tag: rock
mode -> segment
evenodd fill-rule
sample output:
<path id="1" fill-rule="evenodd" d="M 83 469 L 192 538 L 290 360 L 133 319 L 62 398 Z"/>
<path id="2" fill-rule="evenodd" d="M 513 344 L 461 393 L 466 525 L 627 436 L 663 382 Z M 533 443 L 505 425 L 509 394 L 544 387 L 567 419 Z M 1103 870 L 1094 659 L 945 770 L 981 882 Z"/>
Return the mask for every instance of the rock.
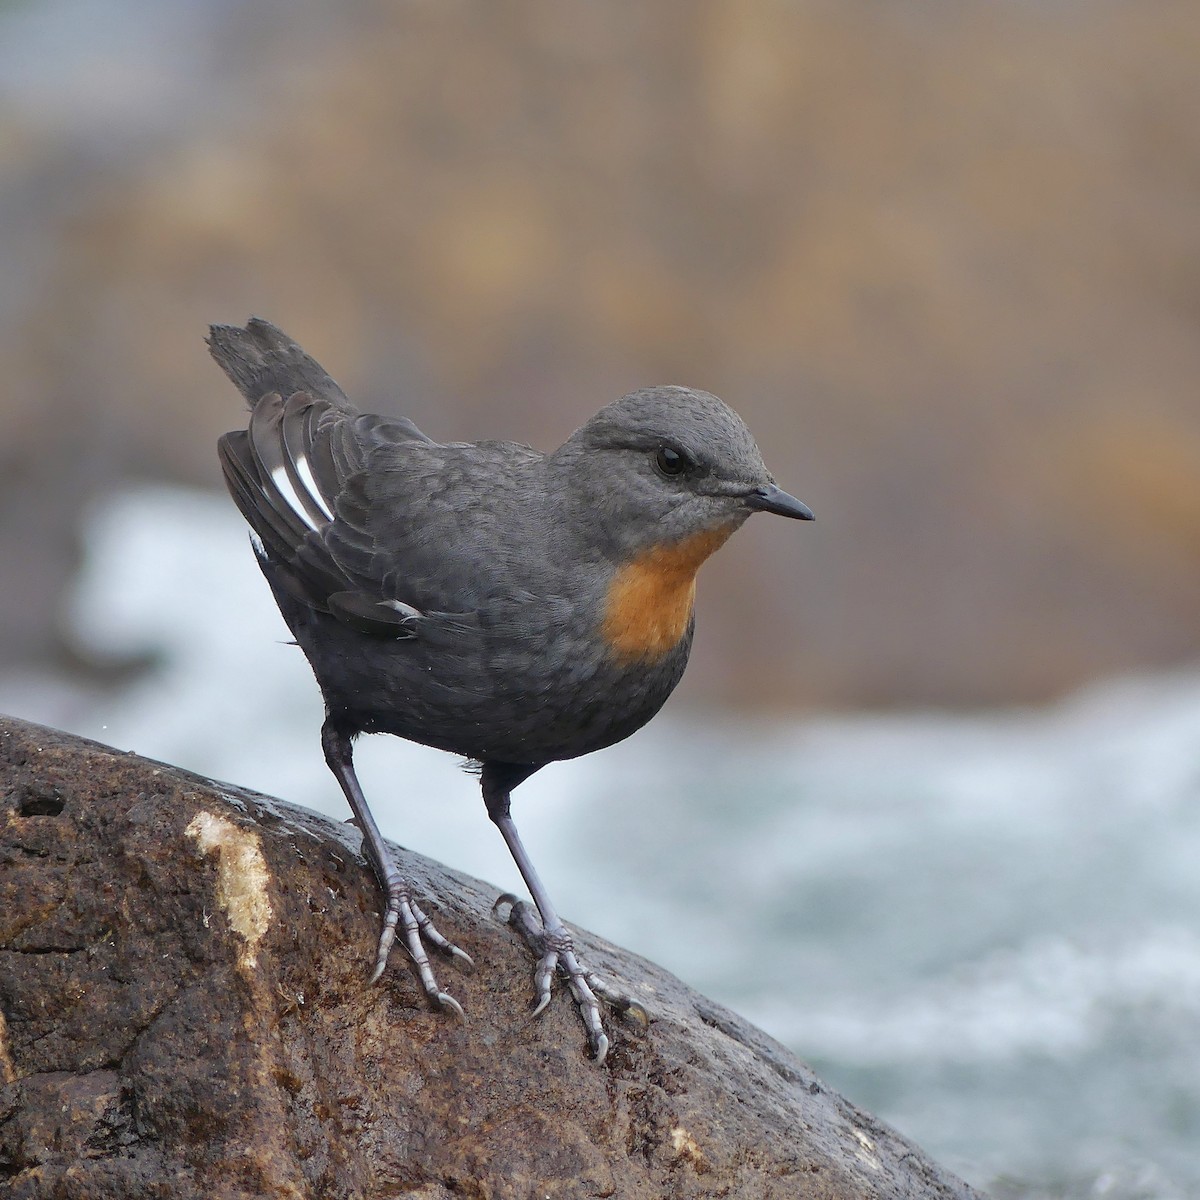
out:
<path id="1" fill-rule="evenodd" d="M 575 1009 L 561 993 L 539 1019 L 530 1020 L 531 963 L 522 942 L 491 914 L 495 890 L 411 853 L 400 858 L 448 929 L 479 965 L 472 976 L 441 963 L 441 977 L 467 1009 L 466 1023 L 430 1009 L 399 952 L 380 985 L 368 986 L 379 912 L 379 891 L 358 851 L 358 832 L 287 804 L 45 728 L 0 717 L 0 1192 L 16 1198 L 352 1198 L 675 1197 L 967 1198 L 977 1195 L 881 1123 L 826 1088 L 807 1067 L 758 1030 L 644 960 L 580 932 L 597 968 L 651 1012 L 649 1027 L 612 1021 L 613 1048 L 603 1069 L 589 1061 Z"/>

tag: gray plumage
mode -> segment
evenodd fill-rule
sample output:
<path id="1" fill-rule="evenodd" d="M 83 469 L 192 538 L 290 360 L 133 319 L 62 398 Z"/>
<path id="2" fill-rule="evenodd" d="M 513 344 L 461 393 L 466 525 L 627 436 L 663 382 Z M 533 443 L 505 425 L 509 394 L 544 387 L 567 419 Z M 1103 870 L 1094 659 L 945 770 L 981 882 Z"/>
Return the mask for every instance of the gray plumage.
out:
<path id="1" fill-rule="evenodd" d="M 230 493 L 260 540 L 259 561 L 286 622 L 311 664 L 327 706 L 327 754 L 353 805 L 352 789 L 333 761 L 343 754 L 350 777 L 349 740 L 359 732 L 387 732 L 482 762 L 490 814 L 507 813 L 510 788 L 547 762 L 582 755 L 627 737 L 657 712 L 684 672 L 692 638 L 690 579 L 699 563 L 756 509 L 809 518 L 805 508 L 777 488 L 741 418 L 713 395 L 680 387 L 645 388 L 606 406 L 549 455 L 510 442 L 436 443 L 407 421 L 359 413 L 320 366 L 274 326 L 255 318 L 244 329 L 214 325 L 208 338 L 212 354 L 251 405 L 248 428 L 223 435 L 218 449 Z"/>

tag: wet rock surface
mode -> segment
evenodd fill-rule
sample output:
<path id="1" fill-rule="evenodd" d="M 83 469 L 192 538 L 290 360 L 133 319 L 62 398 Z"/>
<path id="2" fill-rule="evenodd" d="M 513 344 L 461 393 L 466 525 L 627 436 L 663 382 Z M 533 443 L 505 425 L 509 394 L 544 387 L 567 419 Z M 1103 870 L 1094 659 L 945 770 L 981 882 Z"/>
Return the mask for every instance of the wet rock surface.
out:
<path id="1" fill-rule="evenodd" d="M 610 1020 L 613 1047 L 603 1068 L 591 1063 L 570 997 L 559 993 L 541 1018 L 530 1020 L 531 962 L 518 937 L 491 914 L 496 890 L 413 854 L 399 856 L 432 912 L 478 964 L 472 975 L 439 962 L 439 977 L 468 1012 L 465 1024 L 430 1008 L 399 953 L 379 986 L 369 987 L 380 895 L 360 854 L 356 830 L 266 797 L 35 725 L 0 716 L 0 1194 L 16 1197 L 368 1197 L 477 1198 L 580 1197 L 974 1197 L 975 1193 L 885 1126 L 826 1088 L 803 1063 L 741 1018 L 691 991 L 660 968 L 582 932 L 579 936 L 597 969 L 651 1012 L 649 1027 Z"/>

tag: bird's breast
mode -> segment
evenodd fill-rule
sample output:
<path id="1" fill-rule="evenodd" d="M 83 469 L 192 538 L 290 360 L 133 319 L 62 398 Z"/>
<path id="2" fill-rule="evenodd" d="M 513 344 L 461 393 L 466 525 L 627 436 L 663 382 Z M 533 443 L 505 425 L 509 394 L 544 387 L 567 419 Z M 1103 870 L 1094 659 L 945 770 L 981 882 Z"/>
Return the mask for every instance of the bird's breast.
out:
<path id="1" fill-rule="evenodd" d="M 617 569 L 609 585 L 605 601 L 601 632 L 612 656 L 620 662 L 653 661 L 662 658 L 678 645 L 688 628 L 694 602 L 696 574 L 700 565 L 725 542 L 737 526 L 727 524 L 674 542 L 657 544 L 641 552 Z"/>

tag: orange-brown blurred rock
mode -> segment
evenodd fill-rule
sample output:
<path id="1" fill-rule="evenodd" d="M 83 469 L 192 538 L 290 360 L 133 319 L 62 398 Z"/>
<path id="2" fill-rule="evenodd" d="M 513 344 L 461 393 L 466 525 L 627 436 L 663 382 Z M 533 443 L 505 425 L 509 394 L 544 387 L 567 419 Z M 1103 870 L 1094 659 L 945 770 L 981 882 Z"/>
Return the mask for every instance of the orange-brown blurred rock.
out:
<path id="1" fill-rule="evenodd" d="M 469 1016 L 464 1024 L 426 1007 L 417 983 L 397 960 L 381 986 L 366 985 L 378 924 L 378 894 L 352 830 L 279 802 L 25 722 L 0 717 L 0 1185 L 6 1196 L 97 1200 L 379 1196 L 508 1198 L 614 1196 L 623 1200 L 716 1197 L 969 1200 L 976 1194 L 882 1124 L 827 1089 L 780 1045 L 651 964 L 581 933 L 602 973 L 643 1002 L 653 1017 L 646 1030 L 613 1024 L 614 1046 L 602 1069 L 588 1059 L 574 1007 L 562 994 L 538 1020 L 529 1019 L 530 961 L 518 938 L 491 916 L 492 889 L 411 854 L 401 858 L 420 890 L 436 895 L 443 926 L 473 955 L 479 970 L 452 983 Z"/>
<path id="2" fill-rule="evenodd" d="M 1100 673 L 1175 663 L 1200 651 L 1200 513 L 1191 498 L 1200 464 L 1200 339 L 1194 337 L 1200 286 L 1198 7 L 1190 0 L 1100 6 L 751 1 L 594 6 L 515 0 L 449 6 L 359 2 L 330 22 L 312 5 L 271 34 L 243 9 L 229 9 L 224 68 L 242 80 L 242 107 L 223 105 L 81 200 L 53 231 L 54 268 L 0 323 L 0 351 L 13 459 L 26 488 L 0 507 L 12 544 L 63 512 L 46 493 L 91 490 L 123 472 L 216 482 L 212 442 L 237 416 L 200 343 L 206 323 L 260 313 L 288 328 L 364 404 L 408 412 L 435 438 L 511 436 L 549 448 L 602 403 L 644 383 L 682 382 L 716 391 L 747 416 L 781 481 L 815 508 L 819 523 L 786 545 L 750 528 L 701 582 L 702 630 L 684 695 L 778 703 L 983 702 L 1047 696 Z M 44 623 L 59 556 L 39 581 L 0 583 L 6 610 Z M 41 643 L 27 631 L 0 643 L 8 657 Z"/>

